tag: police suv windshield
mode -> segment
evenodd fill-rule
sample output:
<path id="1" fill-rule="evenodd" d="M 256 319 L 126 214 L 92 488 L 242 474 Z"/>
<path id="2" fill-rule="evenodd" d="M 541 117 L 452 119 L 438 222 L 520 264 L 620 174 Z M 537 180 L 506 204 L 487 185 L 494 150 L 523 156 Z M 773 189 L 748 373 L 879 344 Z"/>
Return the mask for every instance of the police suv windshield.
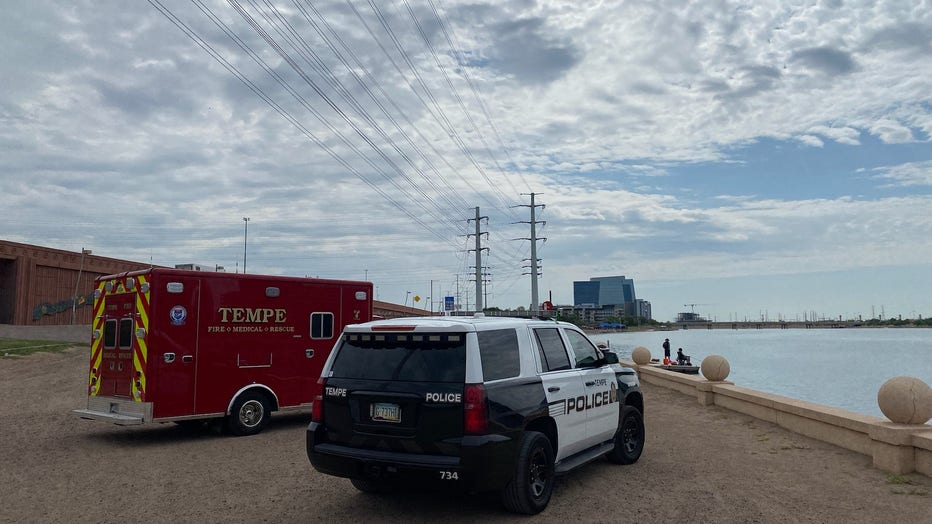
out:
<path id="1" fill-rule="evenodd" d="M 423 382 L 463 382 L 465 378 L 465 333 L 349 333 L 344 334 L 329 376 L 335 378 Z"/>

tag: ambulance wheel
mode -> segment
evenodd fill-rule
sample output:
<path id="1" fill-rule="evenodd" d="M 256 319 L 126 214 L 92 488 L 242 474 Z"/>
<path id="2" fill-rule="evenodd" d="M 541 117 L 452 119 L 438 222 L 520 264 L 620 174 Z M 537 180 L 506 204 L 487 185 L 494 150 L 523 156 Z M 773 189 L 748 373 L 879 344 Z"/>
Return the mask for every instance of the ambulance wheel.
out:
<path id="1" fill-rule="evenodd" d="M 206 424 L 205 420 L 201 419 L 196 419 L 192 420 L 178 420 L 173 422 L 183 430 L 187 431 L 191 431 L 199 429 Z"/>
<path id="2" fill-rule="evenodd" d="M 643 418 L 639 410 L 632 406 L 624 406 L 621 411 L 619 427 L 615 436 L 615 448 L 607 456 L 610 461 L 619 464 L 634 464 L 639 458 L 643 449 L 645 437 L 645 431 Z"/>
<path id="3" fill-rule="evenodd" d="M 270 415 L 270 405 L 266 395 L 255 391 L 249 391 L 240 395 L 234 403 L 230 414 L 227 418 L 227 428 L 233 434 L 239 436 L 253 435 L 259 433 L 269 421 Z"/>
<path id="4" fill-rule="evenodd" d="M 554 455 L 550 441 L 543 433 L 528 431 L 523 435 L 513 478 L 502 492 L 502 500 L 505 507 L 514 512 L 532 515 L 540 512 L 548 505 L 554 485 Z"/>

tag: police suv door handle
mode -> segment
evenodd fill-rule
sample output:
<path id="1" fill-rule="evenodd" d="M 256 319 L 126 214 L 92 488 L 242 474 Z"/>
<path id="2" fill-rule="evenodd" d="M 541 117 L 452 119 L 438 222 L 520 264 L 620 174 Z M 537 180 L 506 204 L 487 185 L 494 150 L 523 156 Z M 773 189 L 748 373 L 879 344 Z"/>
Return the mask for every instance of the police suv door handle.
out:
<path id="1" fill-rule="evenodd" d="M 561 388 L 557 386 L 549 386 L 547 390 L 552 393 L 555 392 L 559 391 Z"/>
<path id="2" fill-rule="evenodd" d="M 585 383 L 585 385 L 588 387 L 594 386 L 595 385 L 595 381 L 590 381 Z"/>

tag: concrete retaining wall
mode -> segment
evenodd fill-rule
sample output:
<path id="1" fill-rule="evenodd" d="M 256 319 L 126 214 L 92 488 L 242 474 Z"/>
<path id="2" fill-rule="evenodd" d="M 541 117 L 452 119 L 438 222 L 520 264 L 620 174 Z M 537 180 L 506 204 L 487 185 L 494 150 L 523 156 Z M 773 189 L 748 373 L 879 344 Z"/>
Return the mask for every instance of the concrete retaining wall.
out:
<path id="1" fill-rule="evenodd" d="M 4 324 L 0 324 L 0 338 L 22 339 L 29 340 L 44 340 L 83 343 L 90 343 L 91 335 L 91 326 L 89 325 L 27 326 Z"/>
<path id="2" fill-rule="evenodd" d="M 932 477 L 932 425 L 913 425 L 895 424 L 884 419 L 740 387 L 726 381 L 710 382 L 700 375 L 689 375 L 665 370 L 651 365 L 639 366 L 633 362 L 624 360 L 624 364 L 637 370 L 642 381 L 695 396 L 701 405 L 715 405 L 770 422 L 794 432 L 872 457 L 874 466 L 882 470 L 898 474 L 917 472 Z"/>

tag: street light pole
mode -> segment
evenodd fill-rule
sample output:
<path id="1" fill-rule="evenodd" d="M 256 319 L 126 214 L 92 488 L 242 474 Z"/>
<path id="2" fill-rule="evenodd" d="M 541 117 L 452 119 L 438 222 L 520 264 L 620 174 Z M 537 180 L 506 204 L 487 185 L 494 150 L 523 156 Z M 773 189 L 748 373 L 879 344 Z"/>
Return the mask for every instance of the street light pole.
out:
<path id="1" fill-rule="evenodd" d="M 243 217 L 244 225 L 244 253 L 243 257 L 244 275 L 246 272 L 246 258 L 247 250 L 246 252 L 247 247 L 248 227 L 248 223 L 250 219 L 249 217 Z"/>

